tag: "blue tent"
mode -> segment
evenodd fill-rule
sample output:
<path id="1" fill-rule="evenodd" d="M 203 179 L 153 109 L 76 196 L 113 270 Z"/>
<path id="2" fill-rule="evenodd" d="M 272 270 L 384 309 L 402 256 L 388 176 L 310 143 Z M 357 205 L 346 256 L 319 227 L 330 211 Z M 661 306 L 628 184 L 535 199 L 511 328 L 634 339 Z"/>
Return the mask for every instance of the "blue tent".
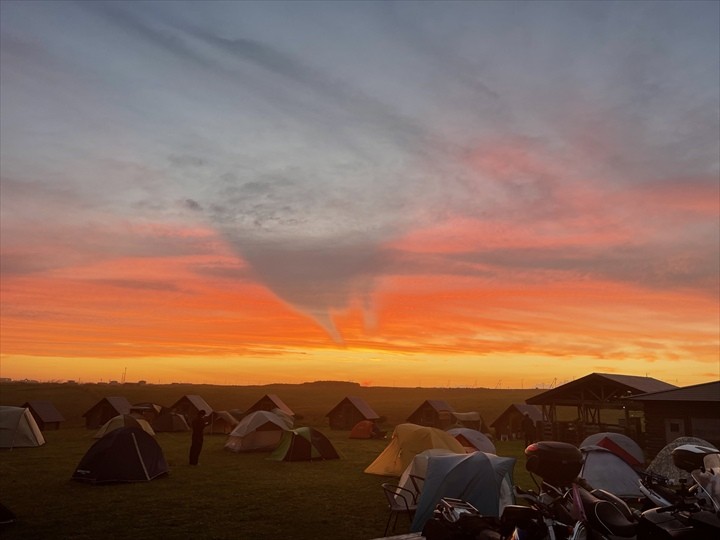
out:
<path id="1" fill-rule="evenodd" d="M 482 515 L 499 517 L 502 508 L 507 504 L 513 503 L 512 488 L 513 484 L 512 475 L 516 459 L 478 452 L 470 454 L 459 454 L 432 456 L 428 458 L 427 473 L 418 502 L 418 507 L 411 528 L 413 532 L 421 531 L 426 521 L 431 518 L 434 510 L 441 498 L 446 497 L 461 499 L 473 505 Z"/>

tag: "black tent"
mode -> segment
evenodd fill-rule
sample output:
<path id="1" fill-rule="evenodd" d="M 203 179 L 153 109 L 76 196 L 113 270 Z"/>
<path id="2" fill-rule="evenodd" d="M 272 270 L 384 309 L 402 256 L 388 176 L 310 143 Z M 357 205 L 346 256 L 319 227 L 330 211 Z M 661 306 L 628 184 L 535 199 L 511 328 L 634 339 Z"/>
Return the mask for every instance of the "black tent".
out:
<path id="1" fill-rule="evenodd" d="M 127 427 L 111 431 L 93 444 L 81 460 L 72 476 L 73 480 L 83 481 L 91 483 L 136 482 L 148 481 L 169 472 L 168 467 L 161 448 L 155 439 L 141 428 L 135 427 Z"/>

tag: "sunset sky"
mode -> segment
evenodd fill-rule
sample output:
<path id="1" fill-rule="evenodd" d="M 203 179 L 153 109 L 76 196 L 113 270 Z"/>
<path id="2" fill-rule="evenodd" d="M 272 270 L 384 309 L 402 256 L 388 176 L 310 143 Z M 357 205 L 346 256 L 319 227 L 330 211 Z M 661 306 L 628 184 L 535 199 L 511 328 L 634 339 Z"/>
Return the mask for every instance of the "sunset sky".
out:
<path id="1" fill-rule="evenodd" d="M 647 375 L 682 386 L 720 378 L 720 2 L 704 2 L 16 2 L 0 3 L 1 288 L 0 377 L 49 380 L 126 381 L 256 384 L 333 379 L 371 385 L 430 386 L 545 387 L 595 372 Z"/>

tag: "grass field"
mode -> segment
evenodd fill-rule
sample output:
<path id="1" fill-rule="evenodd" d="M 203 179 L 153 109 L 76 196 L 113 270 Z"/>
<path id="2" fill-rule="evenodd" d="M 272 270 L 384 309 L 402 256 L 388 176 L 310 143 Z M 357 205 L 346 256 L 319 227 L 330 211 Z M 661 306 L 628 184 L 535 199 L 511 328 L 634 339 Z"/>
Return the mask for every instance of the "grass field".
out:
<path id="1" fill-rule="evenodd" d="M 205 539 L 369 539 L 382 535 L 388 515 L 380 486 L 387 478 L 363 473 L 364 468 L 385 448 L 387 440 L 349 440 L 347 431 L 330 431 L 325 414 L 346 395 L 363 396 L 379 414 L 385 416 L 387 430 L 400 423 L 425 399 L 445 399 L 458 411 L 479 410 L 489 424 L 511 403 L 523 401 L 538 390 L 436 389 L 367 388 L 341 384 L 276 385 L 259 387 L 231 387 L 175 385 L 126 385 L 114 387 L 99 385 L 0 384 L 0 405 L 17 405 L 33 399 L 50 399 L 67 419 L 60 430 L 44 432 L 48 443 L 40 448 L 4 450 L 0 453 L 0 501 L 17 514 L 17 522 L 2 532 L 3 539 L 61 538 L 74 539 L 124 538 Z M 189 433 L 160 433 L 156 436 L 170 467 L 170 475 L 147 483 L 92 486 L 69 480 L 76 465 L 94 441 L 94 430 L 84 429 L 82 414 L 104 396 L 125 395 L 132 403 L 146 401 L 169 405 L 185 394 L 201 394 L 215 410 L 247 408 L 266 393 L 277 393 L 301 418 L 296 424 L 318 427 L 333 443 L 343 459 L 323 462 L 277 462 L 268 460 L 266 453 L 235 454 L 224 450 L 225 435 L 207 435 L 198 468 L 188 466 Z M 515 469 L 515 483 L 529 488 L 531 482 L 524 470 L 523 445 L 518 441 L 496 442 L 499 455 L 519 457 Z M 398 532 L 404 531 L 408 524 L 400 522 Z"/>

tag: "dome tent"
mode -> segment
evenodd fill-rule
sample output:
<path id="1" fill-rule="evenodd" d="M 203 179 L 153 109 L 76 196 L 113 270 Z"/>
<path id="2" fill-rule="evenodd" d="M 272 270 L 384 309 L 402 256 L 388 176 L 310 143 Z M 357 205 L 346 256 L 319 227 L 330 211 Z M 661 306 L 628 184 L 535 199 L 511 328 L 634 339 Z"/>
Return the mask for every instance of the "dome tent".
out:
<path id="1" fill-rule="evenodd" d="M 283 418 L 274 413 L 262 409 L 251 413 L 243 418 L 231 432 L 225 445 L 225 449 L 236 452 L 266 450 L 274 450 L 280 442 L 284 432 L 289 429 Z"/>
<path id="2" fill-rule="evenodd" d="M 37 447 L 45 444 L 45 440 L 36 422 L 29 409 L 24 407 L 0 406 L 0 448 Z"/>
<path id="3" fill-rule="evenodd" d="M 465 454 L 465 448 L 452 435 L 440 429 L 409 423 L 405 423 L 396 426 L 389 444 L 381 453 L 364 471 L 365 473 L 389 476 L 400 476 L 410 464 L 415 456 L 424 450 L 435 448 L 447 449 L 459 454 Z"/>
<path id="4" fill-rule="evenodd" d="M 126 427 L 112 430 L 94 443 L 80 461 L 71 479 L 95 484 L 108 483 L 149 481 L 170 471 L 161 448 L 155 439 L 141 428 L 137 427 Z"/>
<path id="5" fill-rule="evenodd" d="M 154 437 L 155 433 L 147 420 L 129 415 L 118 415 L 107 421 L 95 434 L 93 438 L 99 439 L 111 431 L 124 427 L 139 427 Z"/>
<path id="6" fill-rule="evenodd" d="M 339 455 L 327 437 L 317 430 L 310 427 L 301 427 L 296 429 L 285 431 L 277 449 L 270 455 L 269 459 L 279 461 L 307 461 L 316 460 L 339 459 Z"/>
<path id="7" fill-rule="evenodd" d="M 470 503 L 484 516 L 499 517 L 505 505 L 513 503 L 513 470 L 517 459 L 510 457 L 501 457 L 480 451 L 462 455 L 456 454 L 428 456 L 426 475 L 418 501 L 418 505 L 410 531 L 421 531 L 426 522 L 432 515 L 441 498 L 447 497 L 459 499 Z"/>

